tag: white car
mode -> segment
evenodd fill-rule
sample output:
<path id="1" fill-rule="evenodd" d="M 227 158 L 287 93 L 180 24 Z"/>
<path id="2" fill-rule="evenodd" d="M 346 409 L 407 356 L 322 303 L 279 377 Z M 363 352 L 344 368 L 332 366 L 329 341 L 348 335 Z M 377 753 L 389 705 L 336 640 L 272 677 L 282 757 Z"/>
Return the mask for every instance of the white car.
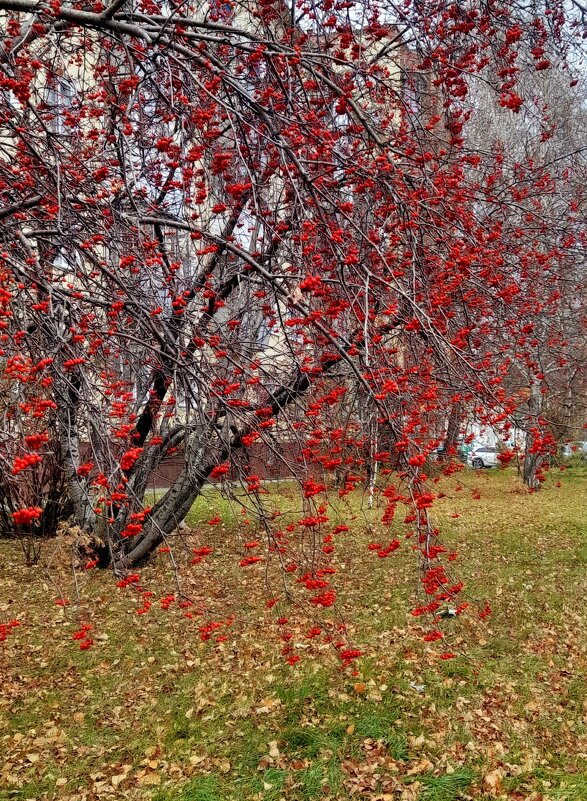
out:
<path id="1" fill-rule="evenodd" d="M 467 459 L 469 465 L 476 469 L 495 467 L 499 466 L 498 455 L 498 450 L 495 446 L 483 445 L 475 445 L 468 454 Z"/>

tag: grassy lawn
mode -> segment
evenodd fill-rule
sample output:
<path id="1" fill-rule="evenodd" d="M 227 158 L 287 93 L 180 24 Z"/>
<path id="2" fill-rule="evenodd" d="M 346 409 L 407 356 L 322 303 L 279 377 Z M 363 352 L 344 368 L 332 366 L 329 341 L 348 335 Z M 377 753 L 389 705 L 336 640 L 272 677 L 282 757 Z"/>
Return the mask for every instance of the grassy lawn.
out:
<path id="1" fill-rule="evenodd" d="M 354 666 L 341 669 L 335 649 L 320 637 L 307 641 L 308 610 L 282 600 L 269 610 L 264 601 L 279 594 L 279 574 L 261 563 L 242 570 L 241 512 L 210 488 L 187 519 L 193 531 L 173 553 L 189 567 L 181 570 L 182 590 L 194 600 L 194 607 L 161 609 L 160 598 L 176 590 L 170 555 L 161 552 L 141 573 L 141 585 L 153 593 L 149 612 L 137 615 L 145 600 L 133 586 L 118 589 L 110 573 L 78 570 L 78 603 L 66 541 L 47 545 L 39 565 L 28 570 L 15 543 L 0 542 L 0 624 L 15 618 L 22 622 L 0 645 L 0 799 L 144 799 L 150 801 L 294 801 L 365 798 L 371 801 L 444 801 L 499 798 L 534 801 L 586 801 L 587 785 L 587 473 L 578 468 L 560 476 L 555 471 L 540 494 L 527 495 L 512 472 L 468 472 L 440 488 L 447 494 L 432 510 L 448 545 L 459 552 L 453 573 L 464 582 L 473 613 L 445 622 L 446 644 L 423 642 L 422 634 L 430 625 L 409 613 L 417 601 L 417 563 L 408 541 L 386 560 L 367 550 L 367 543 L 382 535 L 381 510 L 363 511 L 358 498 L 337 506 L 334 514 L 351 529 L 338 539 L 336 553 L 338 605 L 315 616 L 322 625 L 345 623 L 348 638 L 366 653 Z M 300 515 L 294 485 L 270 486 L 271 501 L 287 516 Z M 281 654 L 284 626 L 276 621 L 285 616 L 299 662 L 289 666 Z M 72 636 L 86 622 L 93 624 L 93 646 L 83 652 Z M 215 552 L 193 567 L 184 549 L 211 545 Z M 235 620 L 202 642 L 200 627 L 233 616 Z M 487 598 L 493 614 L 481 621 L 477 613 Z M 453 660 L 439 659 L 443 649 L 457 653 Z M 217 527 L 206 524 L 216 514 L 222 519 Z M 62 596 L 71 600 L 65 607 L 54 604 Z M 257 535 L 251 525 L 244 538 Z"/>

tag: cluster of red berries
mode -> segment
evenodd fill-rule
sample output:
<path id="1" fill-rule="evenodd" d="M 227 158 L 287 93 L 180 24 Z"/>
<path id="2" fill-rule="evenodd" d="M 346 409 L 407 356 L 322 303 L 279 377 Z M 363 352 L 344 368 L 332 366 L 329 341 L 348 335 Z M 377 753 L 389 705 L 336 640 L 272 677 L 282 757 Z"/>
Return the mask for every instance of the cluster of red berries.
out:
<path id="1" fill-rule="evenodd" d="M 121 537 L 126 538 L 135 536 L 141 532 L 143 528 L 142 524 L 138 523 L 129 523 L 121 533 Z"/>
<path id="2" fill-rule="evenodd" d="M 123 579 L 122 579 L 117 582 L 117 587 L 124 589 L 125 588 L 132 584 L 138 584 L 140 581 L 140 574 L 130 574 Z"/>
<path id="3" fill-rule="evenodd" d="M 66 372 L 82 364 L 86 361 L 84 357 L 79 357 L 68 360 L 63 363 L 63 368 Z"/>
<path id="4" fill-rule="evenodd" d="M 126 471 L 130 470 L 143 451 L 144 448 L 136 447 L 130 449 L 123 454 L 120 462 L 120 466 L 122 470 Z"/>
<path id="5" fill-rule="evenodd" d="M 200 638 L 203 642 L 212 639 L 213 632 L 223 627 L 230 627 L 234 621 L 234 617 L 230 617 L 225 620 L 216 621 L 212 621 L 199 628 Z M 224 635 L 220 635 L 216 637 L 216 643 L 225 642 L 228 638 Z"/>
<path id="6" fill-rule="evenodd" d="M 18 525 L 27 526 L 31 524 L 33 520 L 38 519 L 42 514 L 42 508 L 38 507 L 26 507 L 28 508 L 23 508 L 12 513 L 13 521 Z"/>
<path id="7" fill-rule="evenodd" d="M 26 446 L 32 450 L 36 451 L 40 450 L 42 446 L 48 442 L 49 438 L 47 432 L 41 432 L 43 433 L 30 435 L 25 437 L 25 442 Z"/>
<path id="8" fill-rule="evenodd" d="M 362 651 L 358 649 L 349 648 L 344 650 L 339 650 L 339 656 L 343 663 L 343 666 L 349 665 L 352 661 L 359 658 L 363 655 Z"/>
<path id="9" fill-rule="evenodd" d="M 388 556 L 400 547 L 400 541 L 394 538 L 388 545 L 384 547 L 380 546 L 377 550 L 377 555 L 381 558 L 385 558 Z M 370 549 L 372 549 L 370 544 Z"/>
<path id="10" fill-rule="evenodd" d="M 147 613 L 150 609 L 153 603 L 148 599 L 153 596 L 153 593 L 149 591 L 143 591 L 143 606 L 137 610 L 137 615 L 141 616 Z"/>
<path id="11" fill-rule="evenodd" d="M 95 463 L 89 462 L 79 466 L 77 470 L 77 475 L 81 477 L 87 476 L 91 471 Z"/>
<path id="12" fill-rule="evenodd" d="M 89 635 L 89 633 L 93 628 L 91 624 L 84 624 L 81 628 L 72 635 L 72 639 L 80 642 L 80 650 L 86 650 L 90 648 L 93 644 L 93 639 Z"/>
<path id="13" fill-rule="evenodd" d="M 262 557 L 258 556 L 250 556 L 242 559 L 239 564 L 242 568 L 262 561 Z"/>
<path id="14" fill-rule="evenodd" d="M 205 556 L 210 555 L 213 551 L 213 549 L 207 546 L 199 548 L 194 548 L 193 550 L 194 556 L 192 560 L 193 565 L 200 563 Z"/>
<path id="15" fill-rule="evenodd" d="M 325 608 L 332 606 L 336 600 L 336 595 L 335 591 L 330 589 L 325 592 L 315 596 L 310 599 L 310 602 L 316 606 L 321 606 Z"/>
<path id="16" fill-rule="evenodd" d="M 220 478 L 224 475 L 228 473 L 230 468 L 229 463 L 225 462 L 214 467 L 210 473 L 210 478 L 214 480 Z"/>
<path id="17" fill-rule="evenodd" d="M 162 610 L 168 610 L 170 606 L 176 599 L 174 594 L 168 594 L 161 599 L 160 605 Z"/>
<path id="18" fill-rule="evenodd" d="M 16 457 L 14 461 L 12 472 L 13 475 L 18 475 L 22 471 L 42 461 L 41 457 L 37 454 L 28 454 L 22 457 Z"/>
<path id="19" fill-rule="evenodd" d="M 3 642 L 7 640 L 9 635 L 14 632 L 12 631 L 21 624 L 19 620 L 13 620 L 5 624 L 0 624 L 0 642 Z"/>

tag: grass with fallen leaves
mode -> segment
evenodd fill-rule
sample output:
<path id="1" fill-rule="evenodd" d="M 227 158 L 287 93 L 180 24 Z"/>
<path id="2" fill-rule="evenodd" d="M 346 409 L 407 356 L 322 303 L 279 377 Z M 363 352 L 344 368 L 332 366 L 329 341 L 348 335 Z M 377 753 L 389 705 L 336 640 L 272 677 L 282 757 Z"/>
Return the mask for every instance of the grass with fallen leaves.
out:
<path id="1" fill-rule="evenodd" d="M 0 644 L 0 798 L 72 801 L 119 799 L 150 801 L 330 801 L 359 798 L 375 801 L 447 801 L 500 798 L 522 801 L 584 801 L 587 797 L 587 503 L 587 473 L 578 467 L 561 478 L 555 473 L 541 492 L 529 496 L 511 471 L 465 472 L 459 480 L 440 484 L 445 494 L 432 511 L 447 544 L 459 553 L 453 573 L 465 582 L 472 613 L 443 623 L 444 643 L 426 643 L 421 636 L 430 624 L 409 614 L 416 601 L 417 564 L 408 539 L 391 557 L 379 560 L 366 544 L 382 535 L 381 508 L 366 512 L 355 497 L 334 512 L 351 529 L 336 540 L 337 606 L 318 615 L 326 626 L 345 620 L 349 640 L 366 653 L 354 666 L 341 669 L 335 649 L 320 637 L 307 641 L 308 610 L 282 600 L 272 609 L 265 608 L 266 597 L 279 594 L 278 579 L 263 563 L 240 569 L 242 515 L 210 488 L 187 518 L 192 531 L 172 542 L 175 557 L 182 562 L 183 548 L 211 545 L 215 552 L 197 565 L 180 570 L 181 588 L 194 602 L 194 607 L 160 609 L 160 597 L 177 591 L 170 554 L 160 553 L 141 572 L 141 586 L 154 593 L 148 613 L 137 615 L 145 600 L 133 587 L 117 588 L 109 572 L 76 571 L 77 591 L 66 537 L 45 546 L 39 566 L 25 569 L 17 543 L 0 542 L 0 624 L 20 620 Z M 269 493 L 285 517 L 300 513 L 294 486 L 270 486 Z M 283 627 L 276 620 L 287 616 L 295 653 L 303 658 L 292 667 L 281 656 Z M 85 622 L 92 625 L 93 646 L 83 651 L 72 636 Z M 237 618 L 203 643 L 198 630 L 208 622 L 228 619 Z M 481 621 L 477 613 L 487 599 L 493 614 Z M 449 661 L 438 658 L 445 649 L 458 655 Z M 222 522 L 212 528 L 206 521 L 217 514 Z"/>

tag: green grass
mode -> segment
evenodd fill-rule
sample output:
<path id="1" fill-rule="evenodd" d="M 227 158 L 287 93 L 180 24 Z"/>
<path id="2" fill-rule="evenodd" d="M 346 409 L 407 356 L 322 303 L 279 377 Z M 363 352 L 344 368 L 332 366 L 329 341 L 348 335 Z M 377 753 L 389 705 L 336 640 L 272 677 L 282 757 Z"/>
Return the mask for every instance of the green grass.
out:
<path id="1" fill-rule="evenodd" d="M 468 790 L 476 775 L 472 771 L 466 770 L 461 770 L 450 774 L 446 774 L 438 776 L 421 776 L 420 780 L 424 787 L 421 797 L 422 801 L 454 801 L 463 797 L 463 793 Z"/>
<path id="2" fill-rule="evenodd" d="M 118 590 L 108 573 L 79 573 L 80 603 L 76 604 L 70 562 L 53 542 L 43 555 L 54 567 L 24 568 L 15 544 L 0 542 L 0 623 L 16 617 L 23 622 L 0 647 L 0 801 L 128 797 L 132 801 L 346 801 L 356 797 L 441 801 L 492 798 L 486 782 L 500 769 L 499 792 L 520 799 L 543 796 L 544 801 L 584 801 L 587 797 L 587 692 L 583 675 L 587 657 L 587 507 L 587 471 L 579 467 L 569 470 L 558 489 L 555 475 L 539 494 L 527 495 L 512 472 L 466 472 L 455 482 L 438 485 L 447 496 L 438 501 L 433 512 L 448 548 L 458 551 L 453 574 L 466 583 L 470 613 L 444 622 L 445 644 L 423 642 L 430 622 L 410 616 L 419 583 L 409 540 L 389 559 L 379 559 L 366 549 L 369 541 L 402 533 L 401 521 L 384 532 L 379 521 L 382 509 L 362 510 L 357 497 L 333 501 L 332 519 L 351 528 L 337 540 L 337 612 L 308 609 L 293 576 L 294 605 L 283 599 L 272 609 L 265 608 L 265 598 L 278 596 L 281 576 L 275 565 L 238 568 L 245 540 L 261 536 L 211 487 L 189 513 L 194 545 L 210 544 L 215 550 L 205 564 L 190 567 L 191 543 L 176 544 L 183 590 L 195 602 L 192 620 L 174 605 L 165 613 L 157 599 L 175 589 L 170 561 L 160 554 L 142 572 L 141 584 L 154 593 L 150 614 L 137 616 L 141 601 L 134 589 Z M 341 669 L 335 649 L 318 638 L 308 642 L 305 631 L 317 622 L 326 629 L 344 619 L 349 639 L 366 653 L 355 667 Z M 300 516 L 301 502 L 293 485 L 269 486 L 268 500 L 284 525 Z M 202 641 L 198 629 L 209 620 L 223 620 L 237 614 L 234 625 L 221 629 L 226 641 Z M 82 652 L 71 635 L 86 620 L 93 624 L 94 647 Z M 302 661 L 291 668 L 281 654 L 285 629 Z M 58 593 L 53 579 L 73 603 L 64 609 L 54 605 Z M 482 622 L 477 613 L 487 598 L 493 614 Z M 443 649 L 458 655 L 448 662 L 438 658 Z M 217 527 L 206 524 L 217 513 L 223 521 Z M 482 498 L 471 497 L 476 486 Z"/>
<path id="3" fill-rule="evenodd" d="M 160 792 L 156 792 L 153 801 L 222 801 L 222 797 L 220 794 L 220 783 L 214 776 L 203 776 L 190 781 L 178 792 L 172 791 Z"/>

